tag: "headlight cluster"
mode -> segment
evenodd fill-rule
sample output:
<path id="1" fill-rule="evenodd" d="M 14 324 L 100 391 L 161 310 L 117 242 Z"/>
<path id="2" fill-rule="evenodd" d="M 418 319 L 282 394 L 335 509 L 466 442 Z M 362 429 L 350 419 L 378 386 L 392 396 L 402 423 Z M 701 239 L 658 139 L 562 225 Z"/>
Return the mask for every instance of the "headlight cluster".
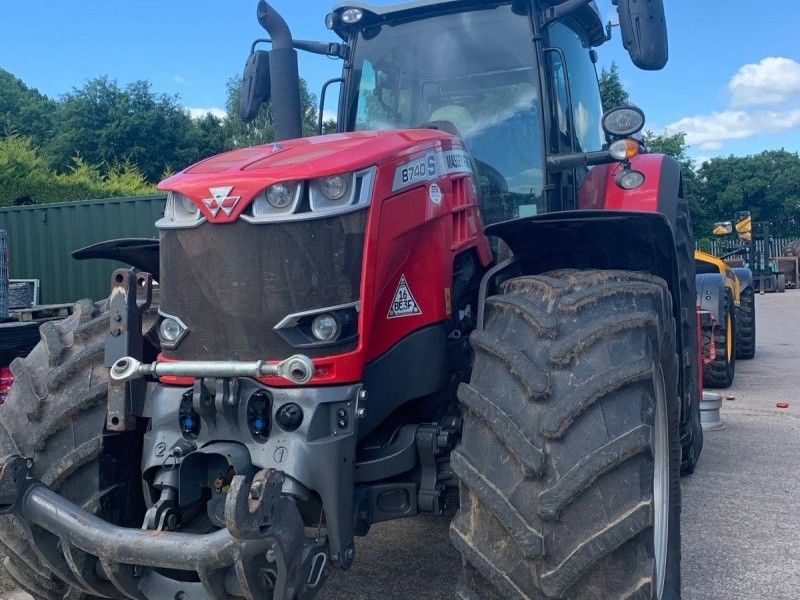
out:
<path id="1" fill-rule="evenodd" d="M 274 184 L 257 194 L 250 206 L 240 216 L 241 220 L 257 223 L 318 218 L 357 210 L 366 206 L 370 203 L 377 171 L 376 166 L 351 173 L 332 175 L 305 181 L 287 181 Z M 171 229 L 196 227 L 206 221 L 200 209 L 186 196 L 178 192 L 170 191 L 167 197 L 164 215 L 156 224 L 157 228 Z"/>
<path id="2" fill-rule="evenodd" d="M 188 228 L 195 227 L 202 223 L 205 219 L 198 207 L 186 195 L 173 191 L 169 191 L 167 197 L 165 207 L 164 216 L 156 224 L 157 227 L 175 228 Z"/>
<path id="3" fill-rule="evenodd" d="M 252 215 L 253 220 L 270 220 L 295 213 L 302 195 L 303 187 L 302 182 L 282 182 L 272 186 L 257 195 L 248 211 L 241 217 L 247 220 Z"/>
<path id="4" fill-rule="evenodd" d="M 295 348 L 306 348 L 330 346 L 352 342 L 358 337 L 358 313 L 360 309 L 360 302 L 354 302 L 348 304 L 318 309 L 286 316 L 274 328 L 275 332 Z"/>
<path id="5" fill-rule="evenodd" d="M 376 171 L 375 167 L 356 172 L 333 175 L 306 181 L 279 182 L 267 188 L 257 195 L 248 211 L 241 215 L 242 219 L 251 222 L 265 222 L 314 218 L 356 210 L 369 204 L 371 198 Z"/>
<path id="6" fill-rule="evenodd" d="M 159 311 L 161 319 L 158 329 L 159 340 L 163 349 L 175 349 L 189 332 L 187 326 L 176 316 L 167 314 L 163 312 Z"/>

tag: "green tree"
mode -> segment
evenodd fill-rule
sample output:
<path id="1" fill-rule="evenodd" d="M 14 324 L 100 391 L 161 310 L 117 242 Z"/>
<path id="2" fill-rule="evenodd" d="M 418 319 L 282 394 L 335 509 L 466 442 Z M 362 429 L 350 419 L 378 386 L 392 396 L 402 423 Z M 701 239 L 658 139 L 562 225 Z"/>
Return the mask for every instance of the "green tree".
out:
<path id="1" fill-rule="evenodd" d="M 89 163 L 81 157 L 75 156 L 66 170 L 59 173 L 51 169 L 40 150 L 34 146 L 30 139 L 17 135 L 0 138 L 0 181 L 4 182 L 0 189 L 0 206 L 84 200 L 103 197 L 145 195 L 155 193 L 156 189 L 131 162 L 112 165 L 105 175 L 98 166 Z"/>
<path id="2" fill-rule="evenodd" d="M 332 134 L 337 132 L 338 128 L 337 119 L 328 119 L 323 121 L 323 129 L 322 134 Z"/>
<path id="3" fill-rule="evenodd" d="M 18 135 L 28 137 L 38 146 L 44 145 L 51 138 L 53 127 L 53 116 L 58 103 L 41 94 L 36 90 L 27 86 L 20 80 L 7 71 L 0 69 L 0 136 Z"/>
<path id="4" fill-rule="evenodd" d="M 599 82 L 602 101 L 604 111 L 620 106 L 626 105 L 630 103 L 630 96 L 622 83 L 617 63 L 613 61 L 609 69 L 603 68 L 599 78 Z"/>
<path id="5" fill-rule="evenodd" d="M 734 156 L 716 158 L 703 164 L 698 173 L 703 185 L 701 201 L 702 208 L 709 216 L 709 222 L 732 219 L 735 212 L 746 210 L 751 211 L 755 220 L 771 222 L 773 235 L 797 235 L 800 224 L 800 155 L 783 150 L 763 152 L 753 156 L 738 157 Z"/>
<path id="6" fill-rule="evenodd" d="M 170 165 L 183 167 L 221 150 L 222 130 L 220 120 L 205 118 L 195 122 L 174 96 L 160 95 L 153 92 L 149 82 L 137 81 L 123 88 L 107 77 L 99 77 L 66 95 L 60 103 L 56 115 L 56 134 L 48 149 L 52 165 L 60 171 L 68 168 L 72 157 L 77 154 L 93 165 L 111 165 L 128 161 L 137 165 L 148 181 L 155 182 Z"/>
<path id="7" fill-rule="evenodd" d="M 0 180 L 3 184 L 0 188 L 0 206 L 7 206 L 33 203 L 51 183 L 53 175 L 46 161 L 35 147 L 30 139 L 19 135 L 11 135 L 0 139 Z"/>

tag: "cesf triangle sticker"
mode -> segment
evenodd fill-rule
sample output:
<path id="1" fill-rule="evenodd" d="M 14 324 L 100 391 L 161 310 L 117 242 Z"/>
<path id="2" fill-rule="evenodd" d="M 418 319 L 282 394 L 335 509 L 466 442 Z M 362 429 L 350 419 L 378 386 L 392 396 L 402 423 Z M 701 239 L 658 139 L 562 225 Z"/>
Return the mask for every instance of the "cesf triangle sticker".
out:
<path id="1" fill-rule="evenodd" d="M 387 318 L 396 318 L 423 314 L 410 289 L 406 280 L 405 275 L 402 275 L 399 282 L 398 287 L 388 313 Z"/>

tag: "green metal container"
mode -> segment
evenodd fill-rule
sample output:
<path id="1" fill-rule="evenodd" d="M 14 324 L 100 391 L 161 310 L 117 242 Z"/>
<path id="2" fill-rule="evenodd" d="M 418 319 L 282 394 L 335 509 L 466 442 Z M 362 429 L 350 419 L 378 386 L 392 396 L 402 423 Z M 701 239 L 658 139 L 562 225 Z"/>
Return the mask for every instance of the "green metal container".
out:
<path id="1" fill-rule="evenodd" d="M 77 261 L 71 257 L 71 252 L 94 243 L 125 237 L 156 237 L 155 223 L 163 213 L 166 195 L 143 197 L 119 198 L 5 208 L 0 208 L 0 228 L 8 232 L 10 256 L 10 274 L 12 279 L 39 279 L 41 284 L 40 303 L 45 304 L 67 303 L 82 298 L 98 299 L 108 297 L 111 273 L 121 265 L 112 261 L 102 260 Z"/>

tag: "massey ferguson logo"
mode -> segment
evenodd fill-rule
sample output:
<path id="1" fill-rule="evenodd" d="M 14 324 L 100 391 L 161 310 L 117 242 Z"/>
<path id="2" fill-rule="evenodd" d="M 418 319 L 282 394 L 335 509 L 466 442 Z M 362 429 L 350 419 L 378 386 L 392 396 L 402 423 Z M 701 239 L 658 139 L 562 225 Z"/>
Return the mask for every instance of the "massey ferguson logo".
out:
<path id="1" fill-rule="evenodd" d="M 226 186 L 224 187 L 215 187 L 209 188 L 212 197 L 203 199 L 204 203 L 211 213 L 215 218 L 221 209 L 226 216 L 230 216 L 241 197 L 242 196 L 229 196 L 234 186 Z"/>

